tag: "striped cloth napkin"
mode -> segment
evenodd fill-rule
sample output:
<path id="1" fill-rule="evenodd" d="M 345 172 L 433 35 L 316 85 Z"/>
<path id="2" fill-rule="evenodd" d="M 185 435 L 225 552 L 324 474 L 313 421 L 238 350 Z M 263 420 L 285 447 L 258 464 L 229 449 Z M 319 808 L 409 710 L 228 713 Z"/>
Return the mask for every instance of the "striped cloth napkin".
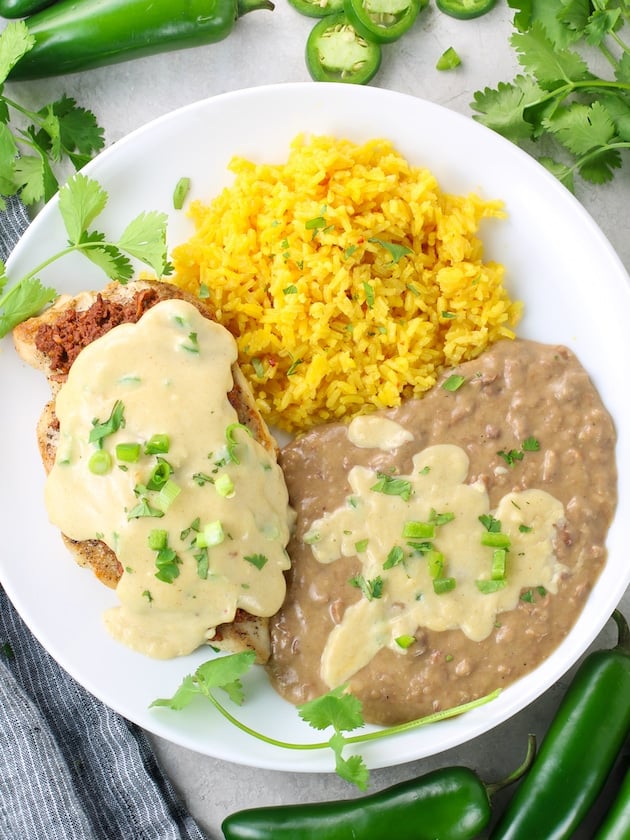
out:
<path id="1" fill-rule="evenodd" d="M 161 771 L 145 733 L 94 698 L 57 665 L 28 630 L 0 585 L 0 840 L 203 840 L 204 834 L 186 810 L 166 776 Z M 0 217 L 0 257 L 5 261 L 30 220 L 21 202 L 13 199 Z"/>

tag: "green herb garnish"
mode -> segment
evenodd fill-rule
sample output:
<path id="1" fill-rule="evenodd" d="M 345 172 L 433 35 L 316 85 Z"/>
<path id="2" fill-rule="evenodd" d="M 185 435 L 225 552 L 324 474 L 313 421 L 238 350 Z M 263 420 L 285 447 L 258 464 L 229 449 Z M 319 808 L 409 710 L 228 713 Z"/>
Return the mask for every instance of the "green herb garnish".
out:
<path id="1" fill-rule="evenodd" d="M 399 244 L 385 241 L 376 237 L 371 237 L 368 241 L 379 245 L 387 250 L 391 257 L 393 263 L 398 263 L 403 256 L 413 253 L 412 249 L 406 246 Z"/>
<path id="2" fill-rule="evenodd" d="M 92 428 L 89 435 L 89 442 L 94 443 L 100 448 L 102 448 L 104 438 L 109 436 L 125 426 L 124 409 L 124 405 L 121 400 L 116 400 L 108 417 L 104 422 L 97 419 L 92 420 Z"/>
<path id="3" fill-rule="evenodd" d="M 570 190 L 574 191 L 576 175 L 592 184 L 604 184 L 612 180 L 615 172 L 622 165 L 622 155 L 630 146 L 630 128 L 627 117 L 630 82 L 630 19 L 626 0 L 601 0 L 591 3 L 580 0 L 546 0 L 537 4 L 527 0 L 509 0 L 508 5 L 516 10 L 513 33 L 510 40 L 523 71 L 510 82 L 500 82 L 495 89 L 487 88 L 475 92 L 471 107 L 476 113 L 474 118 L 530 152 Z M 591 57 L 598 58 L 598 49 L 611 72 L 601 74 Z"/>
<path id="4" fill-rule="evenodd" d="M 38 279 L 40 272 L 50 264 L 73 252 L 82 253 L 103 271 L 110 279 L 125 283 L 133 277 L 132 257 L 148 265 L 159 277 L 172 271 L 166 257 L 166 213 L 143 212 L 129 224 L 117 240 L 107 239 L 103 233 L 88 228 L 105 207 L 109 196 L 98 183 L 79 173 L 71 178 L 60 190 L 58 207 L 68 236 L 68 245 L 42 262 L 17 281 L 5 292 L 9 280 L 4 265 L 0 262 L 0 339 L 18 324 L 37 313 L 58 295 L 53 288 L 44 287 Z"/>
<path id="5" fill-rule="evenodd" d="M 257 569 L 262 570 L 267 563 L 268 559 L 265 555 L 258 553 L 244 556 L 244 560 L 249 563 L 256 567 Z"/>
<path id="6" fill-rule="evenodd" d="M 404 561 L 405 554 L 401 546 L 394 546 L 388 553 L 387 557 L 383 565 L 383 569 L 389 569 L 398 565 Z"/>
<path id="7" fill-rule="evenodd" d="M 358 574 L 350 579 L 349 582 L 353 587 L 360 589 L 362 593 L 369 601 L 382 598 L 383 588 L 383 580 L 380 576 L 367 580 L 362 574 Z"/>
<path id="8" fill-rule="evenodd" d="M 402 479 L 394 477 L 385 473 L 377 472 L 378 481 L 370 489 L 376 492 L 380 492 L 387 495 L 399 496 L 405 501 L 409 501 L 412 493 L 412 486 L 410 481 L 406 479 Z"/>
<path id="9" fill-rule="evenodd" d="M 292 750 L 313 750 L 332 749 L 335 760 L 335 771 L 341 778 L 366 791 L 369 780 L 369 771 L 362 756 L 355 754 L 347 758 L 342 754 L 347 746 L 374 741 L 411 731 L 417 728 L 457 716 L 492 701 L 500 695 L 500 689 L 471 702 L 406 723 L 352 736 L 345 734 L 365 726 L 361 702 L 341 686 L 314 700 L 299 706 L 297 710 L 300 718 L 312 728 L 318 731 L 332 730 L 332 736 L 327 741 L 303 743 L 288 742 L 273 738 L 253 729 L 235 717 L 218 698 L 216 693 L 219 689 L 227 694 L 230 701 L 237 705 L 243 705 L 245 696 L 242 678 L 254 664 L 255 654 L 252 650 L 211 659 L 199 666 L 194 674 L 186 676 L 172 697 L 157 699 L 150 704 L 150 708 L 162 708 L 178 711 L 184 710 L 197 696 L 205 697 L 227 721 L 249 736 L 275 747 Z"/>

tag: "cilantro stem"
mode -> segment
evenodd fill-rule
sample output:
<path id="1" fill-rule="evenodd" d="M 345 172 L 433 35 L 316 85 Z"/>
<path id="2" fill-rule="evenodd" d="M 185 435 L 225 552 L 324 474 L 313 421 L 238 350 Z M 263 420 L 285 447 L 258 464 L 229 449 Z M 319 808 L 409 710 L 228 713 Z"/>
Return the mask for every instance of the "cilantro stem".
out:
<path id="1" fill-rule="evenodd" d="M 28 109 L 3 94 L 3 99 L 8 107 L 12 108 L 39 125 L 42 125 L 44 121 L 41 114 L 39 114 Z"/>
<path id="2" fill-rule="evenodd" d="M 316 750 L 330 747 L 328 742 L 323 743 L 304 744 L 287 742 L 279 740 L 253 729 L 232 715 L 214 695 L 210 690 L 203 690 L 204 695 L 212 703 L 222 716 L 239 729 L 249 735 L 270 745 L 286 749 L 299 750 Z"/>
<path id="3" fill-rule="evenodd" d="M 576 159 L 576 161 L 571 165 L 567 165 L 567 171 L 572 173 L 574 172 L 578 172 L 583 165 L 591 160 L 595 159 L 607 151 L 618 149 L 626 149 L 630 148 L 630 141 L 626 141 L 624 142 L 620 142 L 600 145 Z"/>
<path id="4" fill-rule="evenodd" d="M 383 728 L 370 733 L 345 738 L 347 744 L 372 741 L 404 733 L 423 726 L 435 723 L 461 715 L 496 699 L 501 694 L 501 689 L 495 689 L 494 691 L 477 699 L 460 705 L 436 712 L 430 715 L 400 724 Z"/>
<path id="5" fill-rule="evenodd" d="M 53 254 L 24 275 L 14 284 L 0 298 L 0 309 L 4 307 L 7 301 L 11 298 L 12 294 L 17 292 L 21 284 L 34 278 L 43 270 L 51 264 L 61 259 L 65 256 L 76 251 L 80 252 L 93 249 L 102 249 L 108 247 L 118 248 L 117 243 L 111 243 L 105 240 L 98 240 L 100 241 L 78 243 L 72 244 Z"/>
<path id="6" fill-rule="evenodd" d="M 578 91 L 600 90 L 621 91 L 630 91 L 630 83 L 618 82 L 609 80 L 593 79 L 581 81 L 569 81 L 564 85 L 553 89 L 535 101 L 528 103 L 527 108 L 536 107 L 550 101 L 562 101 L 572 94 Z"/>
<path id="7" fill-rule="evenodd" d="M 379 729 L 373 732 L 352 736 L 343 736 L 345 745 L 369 742 L 405 733 L 414 729 L 458 716 L 492 701 L 500 695 L 502 689 L 498 689 L 478 699 L 404 723 Z M 206 689 L 202 691 L 223 717 L 242 731 L 251 736 L 270 745 L 293 750 L 317 750 L 330 748 L 330 741 L 309 743 L 285 742 L 259 732 L 251 728 L 231 714 L 214 695 L 210 690 Z"/>

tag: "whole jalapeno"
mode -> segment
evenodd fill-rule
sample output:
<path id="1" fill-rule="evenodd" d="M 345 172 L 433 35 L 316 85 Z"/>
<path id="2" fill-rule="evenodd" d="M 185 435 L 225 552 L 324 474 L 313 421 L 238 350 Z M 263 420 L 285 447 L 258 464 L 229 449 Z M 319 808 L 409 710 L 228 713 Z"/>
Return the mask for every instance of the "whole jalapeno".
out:
<path id="1" fill-rule="evenodd" d="M 607 814 L 600 825 L 593 840 L 630 840 L 630 770 L 628 770 L 613 802 Z"/>
<path id="2" fill-rule="evenodd" d="M 51 5 L 55 0 L 0 0 L 0 17 L 10 19 L 23 18 L 33 14 Z"/>
<path id="3" fill-rule="evenodd" d="M 494 7 L 496 0 L 436 0 L 436 5 L 440 11 L 452 17 L 464 20 L 471 19 L 482 16 L 488 12 Z"/>
<path id="4" fill-rule="evenodd" d="M 359 34 L 365 38 L 381 43 L 391 43 L 399 39 L 413 26 L 419 13 L 427 4 L 428 0 L 344 0 L 344 10 L 350 22 Z"/>
<path id="5" fill-rule="evenodd" d="M 11 81 L 46 77 L 80 71 L 167 51 L 210 44 L 224 39 L 230 34 L 237 19 L 252 10 L 275 8 L 270 0 L 138 0 L 61 0 L 25 20 L 27 27 L 35 42 L 31 50 L 22 57 L 9 74 Z"/>
<path id="6" fill-rule="evenodd" d="M 380 68 L 382 53 L 380 44 L 366 39 L 358 33 L 349 21 L 344 12 L 324 17 L 314 26 L 308 37 L 306 45 L 306 64 L 312 78 L 316 81 L 340 82 L 364 84 L 370 81 Z"/>
<path id="7" fill-rule="evenodd" d="M 225 818 L 222 828 L 226 840 L 383 840 L 391 835 L 400 840 L 474 840 L 491 820 L 491 798 L 494 792 L 520 778 L 530 765 L 535 751 L 535 739 L 530 735 L 525 761 L 506 780 L 486 786 L 473 770 L 458 766 L 436 770 L 370 795 L 348 800 L 255 808 L 237 812 Z"/>
<path id="8" fill-rule="evenodd" d="M 601 790 L 630 730 L 630 631 L 624 617 L 617 611 L 613 615 L 618 628 L 619 640 L 615 649 L 595 651 L 585 658 L 576 673 L 551 723 L 529 772 L 512 798 L 491 835 L 491 840 L 532 840 L 537 837 L 546 840 L 569 840 Z"/>

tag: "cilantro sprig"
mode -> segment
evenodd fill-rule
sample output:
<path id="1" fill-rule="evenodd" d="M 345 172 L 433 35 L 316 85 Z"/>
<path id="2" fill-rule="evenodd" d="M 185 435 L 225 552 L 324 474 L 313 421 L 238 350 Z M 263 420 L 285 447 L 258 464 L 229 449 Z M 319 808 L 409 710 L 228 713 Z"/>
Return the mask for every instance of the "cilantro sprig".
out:
<path id="1" fill-rule="evenodd" d="M 59 190 L 59 165 L 68 162 L 78 171 L 104 146 L 104 133 L 92 112 L 78 106 L 74 99 L 64 96 L 34 111 L 8 97 L 4 90 L 4 84 L 11 70 L 34 45 L 34 40 L 23 20 L 9 22 L 0 36 L 0 210 L 5 208 L 5 197 L 18 194 L 26 206 L 49 200 Z"/>
<path id="2" fill-rule="evenodd" d="M 166 231 L 167 215 L 156 211 L 143 212 L 129 223 L 117 240 L 108 239 L 103 233 L 89 228 L 107 205 L 108 195 L 99 183 L 77 172 L 64 185 L 59 192 L 59 208 L 68 237 L 68 245 L 47 258 L 6 290 L 9 279 L 4 264 L 0 261 L 0 339 L 19 323 L 35 314 L 56 297 L 56 290 L 42 284 L 38 276 L 48 265 L 73 252 L 82 253 L 103 271 L 109 279 L 125 283 L 133 277 L 132 257 L 150 267 L 160 277 L 171 271 L 167 258 Z"/>
<path id="3" fill-rule="evenodd" d="M 471 107 L 476 113 L 474 118 L 531 152 L 570 190 L 574 191 L 576 174 L 589 183 L 602 184 L 611 181 L 623 161 L 622 155 L 630 146 L 630 6 L 626 0 L 595 0 L 589 3 L 582 0 L 508 0 L 508 5 L 516 11 L 511 41 L 524 72 L 509 82 L 501 82 L 493 89 L 488 87 L 475 93 Z M 610 66 L 610 74 L 599 75 L 593 68 L 600 53 Z M 544 148 L 547 154 L 537 154 L 538 148 Z"/>
<path id="4" fill-rule="evenodd" d="M 207 699 L 226 720 L 245 733 L 265 743 L 284 749 L 301 751 L 331 749 L 335 758 L 335 769 L 339 777 L 366 791 L 369 780 L 369 771 L 361 754 L 344 755 L 346 747 L 394 736 L 417 728 L 451 718 L 488 703 L 500 695 L 500 689 L 473 701 L 408 722 L 354 735 L 347 734 L 365 726 L 360 700 L 351 694 L 342 686 L 297 707 L 298 716 L 312 728 L 321 732 L 333 730 L 328 740 L 304 743 L 288 742 L 271 737 L 252 728 L 235 717 L 217 696 L 216 690 L 224 692 L 233 703 L 239 706 L 244 703 L 245 695 L 242 678 L 254 664 L 255 654 L 251 651 L 217 657 L 207 661 L 198 667 L 194 674 L 186 676 L 172 697 L 156 699 L 150 704 L 151 708 L 165 708 L 175 711 L 183 710 L 199 697 Z"/>

